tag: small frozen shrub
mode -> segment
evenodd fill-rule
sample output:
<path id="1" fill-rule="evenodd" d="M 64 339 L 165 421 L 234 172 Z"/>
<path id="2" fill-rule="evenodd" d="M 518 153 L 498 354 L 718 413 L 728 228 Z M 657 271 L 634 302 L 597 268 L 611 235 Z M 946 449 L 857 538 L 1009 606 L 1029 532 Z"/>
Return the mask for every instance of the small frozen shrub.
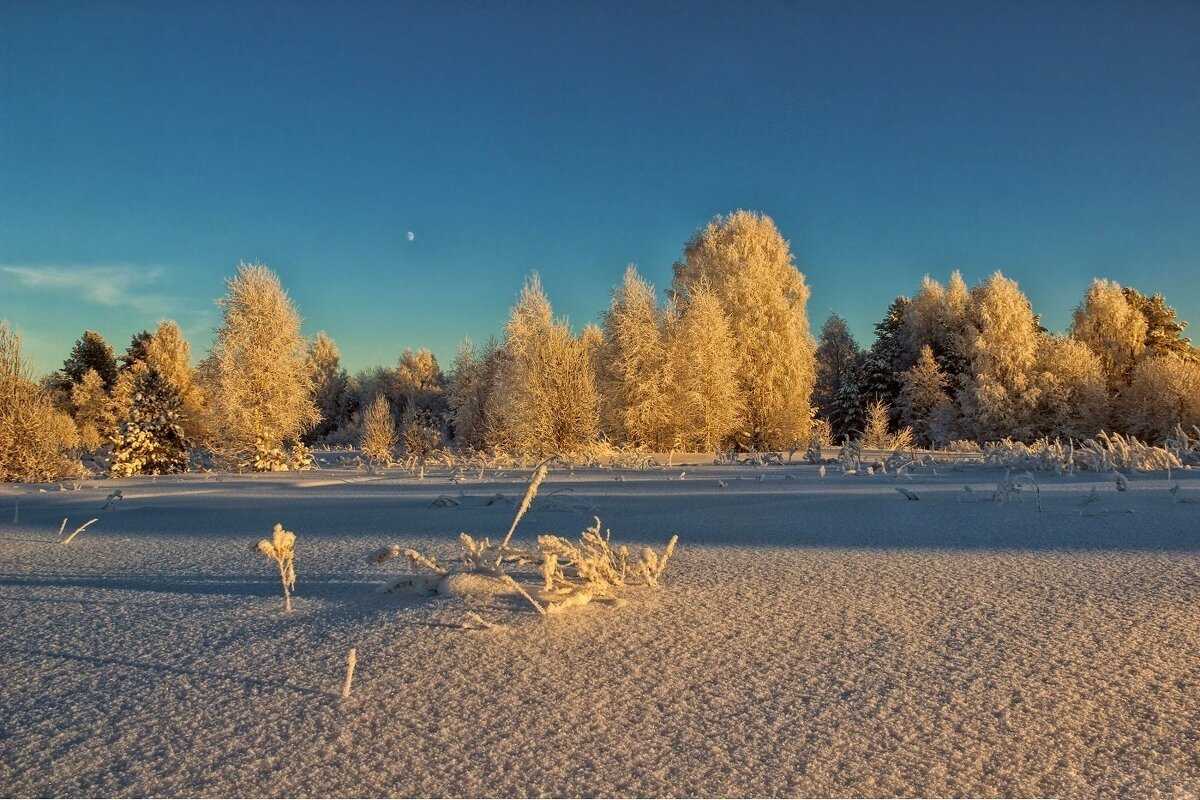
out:
<path id="1" fill-rule="evenodd" d="M 296 537 L 294 533 L 283 529 L 281 524 L 274 525 L 272 540 L 262 539 L 254 546 L 253 551 L 258 552 L 275 562 L 278 568 L 285 599 L 285 611 L 292 611 L 291 592 L 295 590 L 296 574 L 294 568 L 294 545 Z"/>

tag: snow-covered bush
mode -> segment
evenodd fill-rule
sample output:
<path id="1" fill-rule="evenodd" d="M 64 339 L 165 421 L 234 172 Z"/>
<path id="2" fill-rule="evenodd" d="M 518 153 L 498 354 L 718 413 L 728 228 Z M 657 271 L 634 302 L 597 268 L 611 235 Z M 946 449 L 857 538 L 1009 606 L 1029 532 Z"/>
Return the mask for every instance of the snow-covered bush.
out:
<path id="1" fill-rule="evenodd" d="M 420 552 L 395 545 L 377 550 L 367 560 L 375 565 L 402 555 L 416 568 L 424 569 L 432 575 L 417 574 L 394 579 L 383 587 L 384 592 L 406 588 L 446 595 L 517 594 L 529 601 L 540 614 L 556 613 L 594 600 L 617 600 L 617 590 L 636 583 L 656 588 L 677 544 L 678 536 L 673 536 L 661 555 L 651 548 L 645 547 L 636 559 L 631 559 L 628 547 L 611 545 L 611 533 L 606 530 L 602 536 L 600 519 L 582 533 L 578 543 L 552 534 L 538 536 L 536 550 L 531 551 L 510 547 L 509 543 L 519 521 L 529 507 L 546 472 L 546 464 L 541 464 L 534 475 L 505 538 L 498 545 L 485 538 L 478 540 L 466 533 L 460 534 L 460 555 L 465 571 L 455 573 Z M 541 587 L 531 590 L 516 581 L 507 570 L 513 566 L 535 566 L 541 578 Z"/>
<path id="2" fill-rule="evenodd" d="M 1191 435 L 1181 425 L 1177 425 L 1174 432 L 1165 441 L 1165 448 L 1185 465 L 1200 466 L 1200 426 L 1193 426 Z"/>
<path id="3" fill-rule="evenodd" d="M 295 587 L 296 577 L 294 566 L 294 545 L 296 537 L 295 533 L 283 529 L 281 523 L 274 526 L 272 540 L 262 539 L 251 550 L 262 554 L 277 564 L 285 599 L 285 611 L 292 611 L 291 594 Z"/>

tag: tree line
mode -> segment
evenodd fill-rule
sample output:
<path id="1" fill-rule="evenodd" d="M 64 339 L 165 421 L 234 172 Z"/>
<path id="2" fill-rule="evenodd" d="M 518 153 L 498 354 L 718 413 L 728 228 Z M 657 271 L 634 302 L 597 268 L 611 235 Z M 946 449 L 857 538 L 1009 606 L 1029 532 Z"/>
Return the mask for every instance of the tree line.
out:
<path id="1" fill-rule="evenodd" d="M 244 263 L 227 283 L 220 326 L 209 354 L 194 368 L 188 343 L 174 321 L 135 335 L 120 358 L 98 333 L 86 331 L 57 372 L 35 383 L 21 355 L 19 338 L 7 323 L 0 323 L 0 479 L 47 480 L 79 472 L 81 456 L 116 476 L 186 471 L 196 458 L 227 468 L 271 470 L 306 466 L 314 443 L 359 447 L 372 459 L 388 461 L 399 451 L 420 457 L 444 447 L 537 455 L 593 452 L 600 448 L 701 451 L 795 449 L 854 438 L 873 446 L 944 446 L 960 440 L 1087 438 L 1110 429 L 1157 441 L 1179 425 L 1200 424 L 1200 354 L 1183 335 L 1186 326 L 1162 298 L 1099 279 L 1088 288 L 1065 336 L 1047 332 L 1017 284 L 998 272 L 972 289 L 954 272 L 945 287 L 927 276 L 913 297 L 897 297 L 875 328 L 875 340 L 864 351 L 839 316 L 831 315 L 814 341 L 807 318 L 808 286 L 779 230 L 767 215 L 741 211 L 713 219 L 686 242 L 664 302 L 631 265 L 599 321 L 577 332 L 556 316 L 536 274 L 527 279 L 501 333 L 479 346 L 464 340 L 447 375 L 429 350 L 405 350 L 395 365 L 347 374 L 334 341 L 323 332 L 306 339 L 298 311 L 269 267 Z"/>

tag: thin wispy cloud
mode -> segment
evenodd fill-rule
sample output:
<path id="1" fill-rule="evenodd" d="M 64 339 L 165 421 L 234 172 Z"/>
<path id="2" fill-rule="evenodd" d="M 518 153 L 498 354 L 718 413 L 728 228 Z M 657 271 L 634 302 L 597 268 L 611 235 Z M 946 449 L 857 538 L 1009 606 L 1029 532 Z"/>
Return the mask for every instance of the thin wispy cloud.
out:
<path id="1" fill-rule="evenodd" d="M 57 266 L 38 265 L 0 265 L 0 273 L 19 286 L 38 291 L 61 293 L 96 304 L 112 307 L 129 307 L 148 313 L 169 311 L 172 304 L 167 296 L 146 290 L 157 284 L 162 274 L 162 268 L 124 265 Z"/>

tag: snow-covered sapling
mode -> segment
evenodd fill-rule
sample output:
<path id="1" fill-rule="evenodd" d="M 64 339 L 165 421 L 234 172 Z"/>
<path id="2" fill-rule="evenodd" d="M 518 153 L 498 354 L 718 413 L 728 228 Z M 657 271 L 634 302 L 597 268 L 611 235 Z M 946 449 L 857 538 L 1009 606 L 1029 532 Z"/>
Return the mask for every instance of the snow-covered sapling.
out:
<path id="1" fill-rule="evenodd" d="M 277 523 L 274 527 L 271 540 L 262 539 L 251 549 L 262 554 L 277 563 L 285 599 L 285 611 L 290 612 L 292 608 L 291 601 L 291 593 L 294 589 L 296 578 L 294 567 L 294 543 L 296 537 L 294 533 L 283 529 L 281 525 Z"/>

